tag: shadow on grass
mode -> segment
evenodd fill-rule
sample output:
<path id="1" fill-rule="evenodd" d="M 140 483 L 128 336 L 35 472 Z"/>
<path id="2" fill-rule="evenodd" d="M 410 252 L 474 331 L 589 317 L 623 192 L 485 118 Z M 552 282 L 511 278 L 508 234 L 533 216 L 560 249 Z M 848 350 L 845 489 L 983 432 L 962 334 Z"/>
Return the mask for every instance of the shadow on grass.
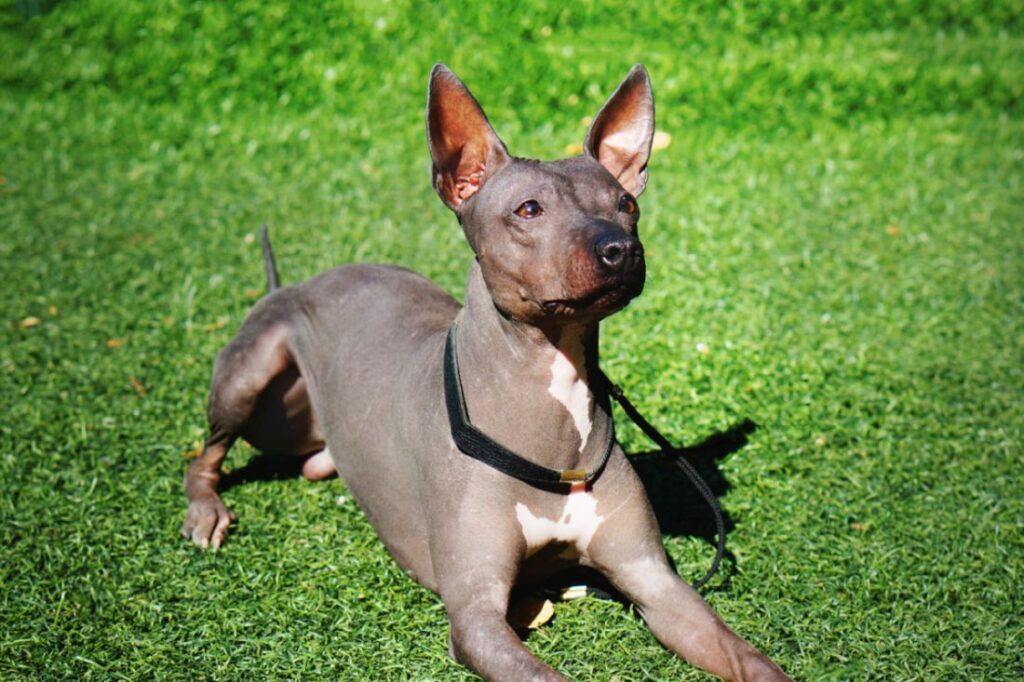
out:
<path id="1" fill-rule="evenodd" d="M 698 444 L 669 451 L 660 450 L 631 453 L 629 458 L 644 486 L 662 533 L 672 537 L 699 537 L 714 549 L 716 543 L 716 525 L 713 511 L 694 485 L 675 461 L 680 458 L 689 462 L 707 484 L 717 501 L 732 487 L 719 467 L 719 461 L 744 447 L 748 442 L 748 438 L 758 427 L 751 419 L 745 419 L 723 431 L 715 433 Z M 723 564 L 710 586 L 702 588 L 705 592 L 727 589 L 736 566 L 735 556 L 726 545 Z M 725 510 L 721 510 L 726 536 L 735 528 L 734 522 Z M 692 583 L 701 574 L 681 577 Z M 671 557 L 672 568 L 679 572 Z"/>
<path id="2" fill-rule="evenodd" d="M 713 544 L 715 540 L 715 520 L 711 509 L 685 474 L 674 462 L 680 457 L 692 464 L 718 499 L 731 488 L 718 465 L 719 461 L 744 447 L 757 427 L 752 420 L 746 419 L 723 431 L 713 434 L 699 444 L 667 452 L 662 450 L 631 453 L 629 457 L 646 490 L 663 534 L 675 537 L 699 537 Z M 727 535 L 735 526 L 728 514 L 722 511 Z"/>
<path id="3" fill-rule="evenodd" d="M 238 485 L 258 481 L 272 481 L 292 479 L 300 476 L 303 464 L 309 458 L 300 456 L 274 454 L 259 452 L 247 461 L 244 466 L 226 473 L 222 477 L 219 488 L 222 493 Z"/>

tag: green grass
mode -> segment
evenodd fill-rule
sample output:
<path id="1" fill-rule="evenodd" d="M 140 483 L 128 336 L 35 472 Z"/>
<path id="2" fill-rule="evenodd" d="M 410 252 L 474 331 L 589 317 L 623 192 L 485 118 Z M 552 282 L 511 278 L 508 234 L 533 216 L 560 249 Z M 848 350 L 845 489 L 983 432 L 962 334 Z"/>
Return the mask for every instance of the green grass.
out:
<path id="1" fill-rule="evenodd" d="M 264 285 L 254 229 L 271 224 L 282 275 L 291 283 L 340 262 L 391 261 L 422 271 L 459 296 L 470 256 L 455 222 L 430 189 L 422 119 L 426 76 L 433 62 L 446 61 L 468 82 L 513 152 L 552 159 L 583 139 L 584 124 L 634 61 L 648 64 L 669 148 L 654 154 L 642 225 L 651 276 L 644 296 L 605 324 L 603 364 L 650 417 L 680 442 L 694 443 L 747 417 L 759 424 L 748 444 L 720 463 L 731 488 L 721 502 L 736 523 L 728 542 L 738 561 L 727 582 L 717 579 L 706 596 L 727 621 L 801 680 L 1016 680 L 1024 676 L 1024 479 L 1020 472 L 1024 426 L 1024 120 L 1024 44 L 1020 2 L 688 3 L 672 8 L 604 3 L 500 3 L 449 9 L 407 3 L 159 2 L 68 1 L 30 20 L 0 1 L 0 548 L 0 677 L 15 679 L 472 679 L 446 656 L 446 621 L 439 599 L 403 578 L 339 482 L 269 481 L 236 486 L 225 494 L 241 521 L 222 552 L 203 555 L 181 540 L 183 455 L 204 437 L 204 405 L 211 362 Z M 527 641 L 537 654 L 577 680 L 703 679 L 660 647 L 634 615 L 614 604 L 585 600 L 558 605 L 556 620 Z M 685 576 L 699 576 L 712 550 L 696 538 L 672 538 L 667 544 Z M 637 431 L 622 426 L 626 449 L 649 448 Z M 238 469 L 253 453 L 239 448 L 228 463 Z"/>

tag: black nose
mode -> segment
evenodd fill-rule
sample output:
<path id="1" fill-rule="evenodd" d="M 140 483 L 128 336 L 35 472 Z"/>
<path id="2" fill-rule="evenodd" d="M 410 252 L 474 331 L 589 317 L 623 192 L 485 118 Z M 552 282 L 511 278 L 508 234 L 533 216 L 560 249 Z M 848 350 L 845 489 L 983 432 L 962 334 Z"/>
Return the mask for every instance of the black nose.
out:
<path id="1" fill-rule="evenodd" d="M 629 235 L 608 235 L 597 240 L 594 245 L 595 252 L 600 263 L 607 269 L 618 272 L 626 272 L 636 267 L 643 257 L 643 249 L 638 239 Z"/>

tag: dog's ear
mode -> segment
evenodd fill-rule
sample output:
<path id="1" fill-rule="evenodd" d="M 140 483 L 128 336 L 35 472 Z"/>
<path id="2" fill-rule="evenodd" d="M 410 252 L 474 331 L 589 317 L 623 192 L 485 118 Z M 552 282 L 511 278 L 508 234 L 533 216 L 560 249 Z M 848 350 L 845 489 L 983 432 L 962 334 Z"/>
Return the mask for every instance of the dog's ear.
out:
<path id="1" fill-rule="evenodd" d="M 654 101 L 648 74 L 642 65 L 636 64 L 594 119 L 588 132 L 584 146 L 585 153 L 601 163 L 619 182 L 628 191 L 636 197 L 642 192 L 647 180 L 647 168 L 655 127 Z"/>
<path id="2" fill-rule="evenodd" d="M 510 159 L 505 146 L 493 130 L 478 102 L 454 73 L 443 64 L 436 64 L 431 72 L 428 93 L 427 122 L 427 137 L 433 164 L 433 182 L 436 190 L 446 205 L 458 213 L 463 202 L 476 193 L 487 179 Z"/>

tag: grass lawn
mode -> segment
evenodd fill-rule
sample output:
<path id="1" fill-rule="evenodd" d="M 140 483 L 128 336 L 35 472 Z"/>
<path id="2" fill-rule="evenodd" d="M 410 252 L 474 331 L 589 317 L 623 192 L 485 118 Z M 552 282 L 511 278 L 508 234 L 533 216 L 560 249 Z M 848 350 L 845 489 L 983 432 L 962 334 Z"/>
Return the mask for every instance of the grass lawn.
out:
<path id="1" fill-rule="evenodd" d="M 680 443 L 694 444 L 747 419 L 757 424 L 746 444 L 719 461 L 734 559 L 704 593 L 729 624 L 802 680 L 1018 680 L 1024 678 L 1024 173 L 1024 35 L 1020 2 L 803 2 L 585 3 L 526 2 L 434 7 L 408 2 L 17 2 L 0 1 L 0 677 L 10 679 L 473 679 L 446 654 L 447 624 L 440 600 L 403 577 L 339 481 L 255 480 L 225 492 L 241 521 L 221 552 L 202 554 L 177 535 L 186 505 L 180 484 L 188 455 L 203 439 L 210 364 L 265 286 L 255 233 L 261 222 L 271 225 L 282 276 L 291 283 L 345 261 L 395 262 L 425 273 L 459 297 L 471 255 L 454 220 L 431 190 L 422 118 L 430 65 L 443 60 L 465 79 L 514 153 L 553 159 L 582 142 L 585 124 L 634 62 L 645 62 L 654 83 L 659 126 L 672 140 L 652 158 L 641 231 L 650 260 L 647 291 L 603 328 L 603 365 L 650 418 Z M 578 680 L 697 680 L 706 676 L 664 651 L 632 612 L 615 603 L 586 599 L 556 605 L 556 618 L 526 642 L 541 658 Z M 668 536 L 667 547 L 685 577 L 700 576 L 713 551 L 700 537 Z M 650 449 L 638 430 L 623 424 L 619 434 L 628 451 Z M 227 463 L 237 472 L 255 453 L 237 447 Z M 29 19 L 16 9 L 38 4 L 56 6 Z"/>

